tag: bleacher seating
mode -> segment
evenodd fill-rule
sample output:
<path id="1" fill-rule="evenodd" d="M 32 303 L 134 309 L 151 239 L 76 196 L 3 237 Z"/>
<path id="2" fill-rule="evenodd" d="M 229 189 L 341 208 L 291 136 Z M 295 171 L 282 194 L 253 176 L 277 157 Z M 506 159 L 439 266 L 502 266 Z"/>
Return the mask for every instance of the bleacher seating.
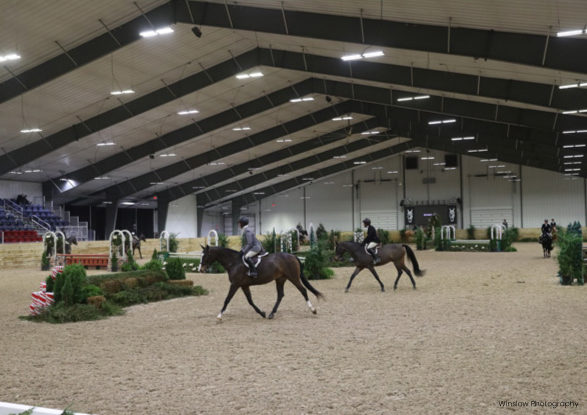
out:
<path id="1" fill-rule="evenodd" d="M 17 216 L 1 207 L 4 203 L 0 203 L 0 230 L 4 235 L 4 243 L 23 242 L 33 242 L 42 241 L 42 237 L 38 235 L 34 228 L 26 224 Z M 54 232 L 57 228 L 69 225 L 69 223 L 63 220 L 51 211 L 39 205 L 30 204 L 22 206 L 22 212 L 24 217 L 36 217 L 47 223 Z"/>
<path id="2" fill-rule="evenodd" d="M 3 231 L 4 237 L 4 243 L 9 243 L 30 242 L 42 242 L 42 237 L 38 235 L 37 231 L 31 230 L 7 230 Z"/>

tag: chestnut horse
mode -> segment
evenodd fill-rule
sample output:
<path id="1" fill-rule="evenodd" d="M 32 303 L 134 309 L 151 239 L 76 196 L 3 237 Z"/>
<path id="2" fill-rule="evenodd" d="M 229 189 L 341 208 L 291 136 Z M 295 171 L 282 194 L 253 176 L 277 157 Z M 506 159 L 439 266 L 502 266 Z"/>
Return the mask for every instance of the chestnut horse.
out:
<path id="1" fill-rule="evenodd" d="M 419 265 L 414 253 L 408 245 L 402 244 L 387 244 L 380 247 L 377 254 L 381 260 L 377 265 L 374 265 L 372 256 L 366 252 L 364 246 L 355 242 L 342 242 L 336 243 L 335 260 L 340 261 L 344 253 L 348 252 L 353 259 L 356 266 L 355 270 L 351 276 L 345 291 L 348 292 L 355 276 L 365 268 L 371 272 L 380 285 L 382 293 L 384 290 L 384 286 L 374 268 L 376 266 L 380 266 L 392 261 L 399 272 L 394 284 L 394 290 L 396 290 L 398 282 L 404 270 L 411 280 L 414 289 L 416 289 L 416 284 L 409 269 L 405 264 L 404 260 L 406 253 L 412 263 L 416 276 L 424 276 L 424 271 L 419 268 Z"/>
<path id="2" fill-rule="evenodd" d="M 253 285 L 260 285 L 275 281 L 277 290 L 277 300 L 268 318 L 273 318 L 284 295 L 284 284 L 288 280 L 300 291 L 312 313 L 316 314 L 316 310 L 309 300 L 306 288 L 312 292 L 317 298 L 323 298 L 322 294 L 311 285 L 303 273 L 303 266 L 296 256 L 286 253 L 270 254 L 264 257 L 257 268 L 258 275 L 255 279 L 247 275 L 248 269 L 243 263 L 241 254 L 237 251 L 226 248 L 205 246 L 203 251 L 199 269 L 202 273 L 213 263 L 217 261 L 227 270 L 230 283 L 230 287 L 222 309 L 216 319 L 221 320 L 223 314 L 236 291 L 241 288 L 246 297 L 248 302 L 258 314 L 265 318 L 266 314 L 254 304 L 249 287 Z"/>

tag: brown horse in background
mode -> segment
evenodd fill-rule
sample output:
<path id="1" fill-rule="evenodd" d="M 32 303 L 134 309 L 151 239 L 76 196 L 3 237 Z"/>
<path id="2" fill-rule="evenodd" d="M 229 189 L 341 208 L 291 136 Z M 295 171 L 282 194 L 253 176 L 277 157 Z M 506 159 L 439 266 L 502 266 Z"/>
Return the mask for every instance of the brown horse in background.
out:
<path id="1" fill-rule="evenodd" d="M 345 291 L 348 292 L 356 275 L 364 269 L 368 269 L 379 283 L 383 293 L 385 291 L 384 286 L 374 268 L 376 266 L 380 266 L 392 261 L 399 272 L 394 284 L 394 290 L 396 290 L 398 282 L 404 270 L 411 280 L 414 289 L 416 289 L 416 285 L 411 272 L 405 264 L 404 258 L 406 254 L 412 263 L 416 276 L 424 276 L 424 271 L 419 268 L 418 262 L 413 251 L 408 245 L 402 244 L 386 244 L 379 248 L 378 255 L 381 260 L 377 265 L 374 265 L 372 256 L 366 252 L 364 246 L 355 242 L 337 242 L 334 260 L 338 261 L 342 260 L 342 256 L 346 251 L 350 254 L 354 261 L 356 268 L 351 276 Z"/>
<path id="2" fill-rule="evenodd" d="M 217 261 L 227 270 L 230 283 L 230 287 L 222 309 L 216 319 L 221 320 L 223 314 L 236 291 L 241 288 L 249 303 L 258 314 L 265 318 L 266 314 L 254 304 L 249 287 L 253 285 L 260 285 L 275 281 L 277 290 L 277 300 L 268 318 L 273 318 L 284 295 L 284 284 L 288 279 L 300 291 L 313 314 L 318 313 L 309 300 L 306 288 L 312 292 L 317 298 L 323 298 L 322 294 L 311 285 L 303 273 L 303 266 L 296 256 L 286 253 L 270 254 L 263 258 L 257 269 L 258 277 L 254 278 L 247 275 L 248 269 L 243 263 L 241 253 L 227 248 L 205 246 L 203 251 L 199 269 L 202 273 L 213 263 Z"/>

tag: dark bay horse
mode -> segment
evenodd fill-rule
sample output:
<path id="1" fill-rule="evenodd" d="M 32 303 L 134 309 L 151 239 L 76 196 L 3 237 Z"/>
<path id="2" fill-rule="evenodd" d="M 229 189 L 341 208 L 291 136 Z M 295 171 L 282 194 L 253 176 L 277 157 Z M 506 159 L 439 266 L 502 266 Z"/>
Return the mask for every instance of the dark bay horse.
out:
<path id="1" fill-rule="evenodd" d="M 553 238 L 550 234 L 546 233 L 546 234 L 543 233 L 539 238 L 539 243 L 542 245 L 543 249 L 543 257 L 549 257 L 551 256 L 551 252 L 553 249 Z"/>
<path id="2" fill-rule="evenodd" d="M 406 254 L 412 263 L 416 276 L 424 276 L 424 271 L 420 269 L 414 253 L 408 245 L 403 244 L 386 244 L 379 248 L 378 255 L 381 260 L 377 265 L 373 265 L 373 258 L 365 250 L 364 246 L 355 242 L 341 242 L 336 244 L 335 260 L 340 261 L 344 252 L 348 252 L 352 257 L 357 267 L 351 276 L 345 291 L 348 292 L 356 275 L 364 269 L 368 269 L 379 283 L 383 293 L 384 286 L 374 268 L 376 266 L 380 266 L 392 261 L 399 272 L 394 284 L 394 290 L 397 289 L 397 284 L 404 270 L 411 280 L 414 289 L 416 289 L 416 285 L 411 272 L 405 264 L 404 259 Z"/>
<path id="3" fill-rule="evenodd" d="M 132 237 L 132 249 L 133 257 L 135 254 L 135 250 L 138 249 L 140 257 L 140 259 L 142 259 L 141 246 L 141 241 L 142 241 L 146 242 L 146 238 L 142 233 L 139 237 L 135 234 L 133 234 Z"/>
<path id="4" fill-rule="evenodd" d="M 312 313 L 316 314 L 316 310 L 309 300 L 306 288 L 318 298 L 323 298 L 322 294 L 312 286 L 304 275 L 302 265 L 296 256 L 285 253 L 268 254 L 257 267 L 258 277 L 252 278 L 247 275 L 248 270 L 243 263 L 239 252 L 226 248 L 205 246 L 203 250 L 200 266 L 200 272 L 204 272 L 213 262 L 218 261 L 228 272 L 230 287 L 222 309 L 216 319 L 221 320 L 223 314 L 236 291 L 241 288 L 246 297 L 248 302 L 258 314 L 265 318 L 266 314 L 257 307 L 253 302 L 249 286 L 265 284 L 275 280 L 277 291 L 277 300 L 268 318 L 273 318 L 284 295 L 284 284 L 288 280 L 300 291 Z"/>

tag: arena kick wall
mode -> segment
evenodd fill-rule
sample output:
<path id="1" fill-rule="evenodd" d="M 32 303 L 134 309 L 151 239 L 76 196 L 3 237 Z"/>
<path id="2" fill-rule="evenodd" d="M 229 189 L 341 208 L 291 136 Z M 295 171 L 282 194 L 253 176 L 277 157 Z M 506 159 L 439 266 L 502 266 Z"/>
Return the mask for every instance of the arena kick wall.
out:
<path id="1" fill-rule="evenodd" d="M 558 223 L 565 225 L 573 220 L 586 224 L 586 180 L 581 178 L 572 178 L 555 172 L 501 162 L 480 162 L 481 158 L 463 156 L 459 158 L 459 166 L 453 171 L 433 164 L 444 162 L 444 152 L 422 150 L 408 155 L 419 157 L 418 170 L 405 170 L 403 156 L 394 156 L 340 174 L 314 181 L 303 187 L 267 197 L 243 208 L 242 213 L 249 215 L 257 233 L 286 230 L 299 223 L 307 227 L 321 223 L 328 229 L 349 230 L 359 227 L 362 218 L 368 216 L 377 227 L 391 230 L 404 228 L 404 213 L 400 203 L 420 203 L 459 199 L 463 202 L 458 205 L 458 228 L 468 228 L 471 224 L 480 229 L 507 219 L 509 224 L 522 228 L 538 228 L 545 218 L 555 218 Z M 171 203 L 185 208 L 169 210 L 167 230 L 180 231 L 187 237 L 195 237 L 195 209 L 197 198 L 191 196 Z M 203 220 L 202 235 L 212 228 L 231 235 L 231 209 L 206 213 Z M 518 182 L 511 182 L 493 172 L 508 172 L 522 179 Z M 435 157 L 431 161 L 420 160 L 422 156 Z M 489 168 L 490 165 L 506 167 Z"/>

